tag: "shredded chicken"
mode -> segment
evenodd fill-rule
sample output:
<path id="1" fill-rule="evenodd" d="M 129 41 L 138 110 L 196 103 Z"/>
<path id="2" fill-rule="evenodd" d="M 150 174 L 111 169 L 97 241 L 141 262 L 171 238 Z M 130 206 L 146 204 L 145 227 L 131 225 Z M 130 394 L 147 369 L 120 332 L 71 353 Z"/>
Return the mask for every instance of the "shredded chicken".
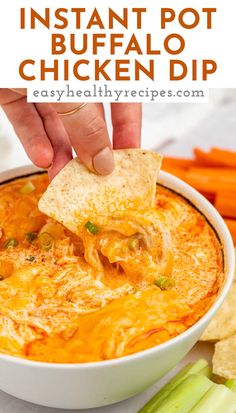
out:
<path id="1" fill-rule="evenodd" d="M 161 343 L 181 333 L 194 323 L 206 312 L 224 279 L 221 248 L 217 238 L 205 219 L 189 204 L 179 196 L 158 186 L 156 198 L 157 208 L 149 210 L 130 211 L 107 219 L 106 225 L 93 235 L 85 227 L 79 237 L 38 211 L 37 202 L 47 185 L 47 175 L 29 177 L 35 189 L 30 194 L 22 194 L 20 190 L 28 178 L 20 179 L 0 187 L 0 352 L 30 359 L 55 362 L 82 362 L 108 359 L 134 353 Z M 169 291 L 156 286 L 156 277 L 171 277 L 175 282 Z"/>

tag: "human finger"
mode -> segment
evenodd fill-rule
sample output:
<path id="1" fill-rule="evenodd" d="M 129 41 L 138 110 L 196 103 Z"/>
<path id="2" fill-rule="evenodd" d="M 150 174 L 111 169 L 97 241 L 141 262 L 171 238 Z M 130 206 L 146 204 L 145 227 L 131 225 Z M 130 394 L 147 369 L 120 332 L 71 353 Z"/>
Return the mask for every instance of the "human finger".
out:
<path id="1" fill-rule="evenodd" d="M 64 125 L 69 137 L 71 143 L 76 153 L 80 159 L 89 169 L 102 175 L 106 175 L 112 172 L 114 168 L 114 160 L 111 148 L 111 144 L 101 104 L 90 103 L 85 105 L 78 104 L 77 109 L 74 113 L 73 111 L 77 107 L 74 104 L 56 104 L 55 109 L 56 107 L 57 112 L 64 113 L 73 112 L 65 116 L 61 116 Z"/>
<path id="2" fill-rule="evenodd" d="M 53 160 L 53 149 L 49 139 L 48 139 L 42 120 L 39 115 L 34 104 L 32 103 L 27 103 L 26 96 L 21 96 L 14 92 L 6 89 L 3 93 L 1 89 L 0 96 L 0 102 L 4 111 L 6 114 L 22 144 L 27 154 L 33 163 L 38 166 L 44 168 L 48 168 L 51 164 Z"/>
<path id="3" fill-rule="evenodd" d="M 58 115 L 55 109 L 49 104 L 40 103 L 35 105 L 38 112 L 43 120 L 45 130 L 53 148 L 54 154 L 52 165 L 48 172 L 51 181 L 58 173 L 72 158 L 72 148 L 70 143 L 69 138 L 62 121 Z"/>
<path id="4" fill-rule="evenodd" d="M 142 112 L 142 108 L 140 103 L 111 103 L 111 112 L 113 128 L 113 145 L 114 149 L 133 148 L 140 147 L 141 141 Z"/>

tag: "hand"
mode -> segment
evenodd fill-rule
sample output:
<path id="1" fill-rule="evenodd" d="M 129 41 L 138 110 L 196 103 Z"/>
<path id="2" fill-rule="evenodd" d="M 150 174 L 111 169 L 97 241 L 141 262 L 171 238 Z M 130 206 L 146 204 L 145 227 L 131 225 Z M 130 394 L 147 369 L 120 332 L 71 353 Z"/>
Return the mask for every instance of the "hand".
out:
<path id="1" fill-rule="evenodd" d="M 114 168 L 114 162 L 104 114 L 103 105 L 99 103 L 89 103 L 73 114 L 66 116 L 59 116 L 57 112 L 62 113 L 72 110 L 80 105 L 75 103 L 59 103 L 55 104 L 43 103 L 27 103 L 25 89 L 0 89 L 0 104 L 6 114 L 31 161 L 39 167 L 48 169 L 50 180 L 72 159 L 72 147 L 83 163 L 91 170 L 103 175 L 111 173 Z M 110 105 L 113 130 L 113 149 L 139 147 L 141 139 L 141 104 L 121 103 L 115 103 Z"/>

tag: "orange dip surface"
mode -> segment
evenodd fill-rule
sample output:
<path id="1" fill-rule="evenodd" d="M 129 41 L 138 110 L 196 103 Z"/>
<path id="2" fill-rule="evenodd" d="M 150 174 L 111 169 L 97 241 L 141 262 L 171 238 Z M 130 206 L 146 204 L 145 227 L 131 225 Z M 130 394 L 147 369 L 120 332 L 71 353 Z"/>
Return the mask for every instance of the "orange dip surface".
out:
<path id="1" fill-rule="evenodd" d="M 41 174 L 15 180 L 0 186 L 0 353 L 34 360 L 59 363 L 80 363 L 118 358 L 158 345 L 182 333 L 195 323 L 211 306 L 224 280 L 222 249 L 216 234 L 203 216 L 183 197 L 159 185 L 156 194 L 156 211 L 146 218 L 156 231 L 151 247 L 141 242 L 134 252 L 130 237 L 125 230 L 118 233 L 115 226 L 95 236 L 82 234 L 80 238 L 38 211 L 38 201 L 48 185 L 47 174 Z M 91 253 L 91 242 L 97 246 L 96 258 L 101 265 L 93 265 L 94 257 Z M 160 241 L 158 221 L 162 222 L 162 235 L 164 242 Z M 121 226 L 125 226 L 128 217 L 124 217 Z M 166 284 L 167 277 L 171 282 Z"/>

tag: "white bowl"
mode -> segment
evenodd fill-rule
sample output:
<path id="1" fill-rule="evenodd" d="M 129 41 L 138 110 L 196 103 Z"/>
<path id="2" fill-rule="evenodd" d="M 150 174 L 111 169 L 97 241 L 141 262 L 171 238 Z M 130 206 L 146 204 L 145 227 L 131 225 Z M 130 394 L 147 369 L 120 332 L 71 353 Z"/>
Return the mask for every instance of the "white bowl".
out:
<path id="1" fill-rule="evenodd" d="M 195 344 L 210 321 L 224 300 L 233 280 L 235 260 L 233 243 L 228 230 L 223 220 L 212 205 L 194 189 L 179 179 L 165 172 L 161 172 L 158 182 L 186 197 L 205 215 L 217 232 L 221 240 L 223 247 L 226 278 L 217 298 L 209 310 L 198 322 L 183 333 L 165 343 L 129 356 L 107 361 L 82 364 L 56 364 L 30 361 L 6 355 L 0 355 L 0 389 L 21 399 L 41 405 L 58 408 L 71 409 L 93 408 L 108 405 L 126 399 L 144 390 L 160 378 L 177 364 Z M 0 182 L 35 172 L 37 168 L 29 166 L 15 169 L 0 174 Z"/>

